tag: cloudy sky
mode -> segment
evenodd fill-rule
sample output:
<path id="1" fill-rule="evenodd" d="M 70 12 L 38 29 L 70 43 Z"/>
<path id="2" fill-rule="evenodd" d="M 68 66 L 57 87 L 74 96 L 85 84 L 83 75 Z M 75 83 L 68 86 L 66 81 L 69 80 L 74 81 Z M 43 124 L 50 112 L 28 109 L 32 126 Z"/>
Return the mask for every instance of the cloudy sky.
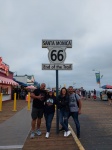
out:
<path id="1" fill-rule="evenodd" d="M 48 70 L 42 70 L 42 64 L 49 64 L 48 53 L 48 48 L 42 48 L 42 39 L 71 39 L 73 44 L 71 48 L 66 48 L 66 59 L 64 63 L 69 63 L 73 64 L 73 70 L 67 71 L 59 71 L 59 85 L 63 86 L 64 84 L 68 87 L 69 85 L 73 85 L 78 88 L 83 87 L 88 90 L 89 89 L 95 89 L 100 90 L 99 86 L 96 82 L 95 75 L 95 71 L 91 71 L 94 69 L 100 72 L 103 77 L 101 80 L 101 85 L 108 84 L 112 84 L 112 0 L 0 0 L 0 55 L 3 59 L 3 63 L 4 62 L 10 66 L 10 71 L 16 72 L 18 76 L 19 75 L 34 75 L 36 81 L 40 83 L 44 82 L 51 87 L 56 85 L 56 71 Z"/>

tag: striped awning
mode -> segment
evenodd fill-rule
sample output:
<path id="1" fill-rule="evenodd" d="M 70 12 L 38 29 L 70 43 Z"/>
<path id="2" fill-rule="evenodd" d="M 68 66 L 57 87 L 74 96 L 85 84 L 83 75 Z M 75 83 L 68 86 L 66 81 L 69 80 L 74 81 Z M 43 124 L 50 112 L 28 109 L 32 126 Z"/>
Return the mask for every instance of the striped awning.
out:
<path id="1" fill-rule="evenodd" d="M 20 85 L 18 83 L 11 79 L 10 79 L 0 76 L 0 83 L 4 84 L 15 85 Z"/>

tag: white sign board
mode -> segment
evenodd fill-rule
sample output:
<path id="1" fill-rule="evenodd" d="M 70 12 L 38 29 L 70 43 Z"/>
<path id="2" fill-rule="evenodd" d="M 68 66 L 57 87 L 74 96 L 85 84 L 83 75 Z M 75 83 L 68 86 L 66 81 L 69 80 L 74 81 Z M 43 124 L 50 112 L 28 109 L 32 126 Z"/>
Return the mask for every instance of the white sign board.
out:
<path id="1" fill-rule="evenodd" d="M 72 48 L 72 40 L 42 40 L 42 48 L 47 48 L 49 50 L 48 55 L 48 59 L 49 57 L 50 64 L 42 64 L 42 70 L 72 70 L 72 64 L 64 64 L 64 62 L 66 58 L 66 51 L 65 53 L 66 48 Z"/>
<path id="2" fill-rule="evenodd" d="M 72 40 L 42 40 L 42 48 L 47 48 L 51 46 L 51 47 L 60 46 L 61 47 L 72 48 Z"/>
<path id="3" fill-rule="evenodd" d="M 72 64 L 42 64 L 42 70 L 72 70 Z"/>
<path id="4" fill-rule="evenodd" d="M 49 52 L 48 55 L 49 60 L 51 64 L 59 64 L 64 63 L 64 62 L 66 58 L 66 51 L 65 53 L 66 47 L 48 47 Z"/>

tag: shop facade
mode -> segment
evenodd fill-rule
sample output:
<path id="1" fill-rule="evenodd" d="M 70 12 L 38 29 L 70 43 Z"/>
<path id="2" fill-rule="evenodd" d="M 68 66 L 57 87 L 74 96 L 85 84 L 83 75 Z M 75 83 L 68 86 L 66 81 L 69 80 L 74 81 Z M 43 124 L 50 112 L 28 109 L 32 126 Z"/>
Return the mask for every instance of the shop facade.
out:
<path id="1" fill-rule="evenodd" d="M 13 80 L 13 72 L 9 71 L 9 65 L 5 64 L 2 60 L 2 57 L 0 57 L 0 93 L 2 93 L 2 100 L 5 101 L 13 99 L 12 98 L 12 91 L 13 87 L 18 86 L 18 83 Z"/>
<path id="2" fill-rule="evenodd" d="M 34 80 L 34 75 L 16 75 L 12 78 L 14 78 L 14 80 L 18 82 L 18 81 L 23 83 L 27 85 L 27 86 L 32 85 L 34 86 L 35 78 Z"/>

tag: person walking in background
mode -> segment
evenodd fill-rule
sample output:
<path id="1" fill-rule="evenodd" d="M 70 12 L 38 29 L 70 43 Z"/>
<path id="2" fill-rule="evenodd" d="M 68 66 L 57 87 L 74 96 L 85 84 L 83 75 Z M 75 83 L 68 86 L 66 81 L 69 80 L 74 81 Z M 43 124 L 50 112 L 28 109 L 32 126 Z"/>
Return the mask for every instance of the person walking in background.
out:
<path id="1" fill-rule="evenodd" d="M 94 93 L 95 92 L 91 91 L 91 98 L 94 99 Z"/>
<path id="2" fill-rule="evenodd" d="M 93 95 L 94 100 L 96 100 L 96 90 L 94 88 Z"/>
<path id="3" fill-rule="evenodd" d="M 52 90 L 49 90 L 48 93 L 45 103 L 44 111 L 44 115 L 46 123 L 46 133 L 45 137 L 48 138 L 49 138 L 51 126 L 55 111 L 56 97 L 55 98 L 54 94 Z"/>
<path id="4" fill-rule="evenodd" d="M 46 94 L 47 94 L 45 90 L 46 84 L 44 83 L 42 83 L 40 87 L 40 89 L 36 89 L 32 92 L 34 93 L 31 93 L 31 98 L 33 99 L 32 108 L 31 116 L 32 118 L 31 127 L 32 125 L 30 138 L 34 138 L 35 137 L 35 133 L 38 135 L 41 135 L 40 127 L 41 123 L 41 118 L 43 117 L 44 109 L 44 103 L 46 99 Z M 37 120 L 37 130 L 35 131 L 36 122 Z"/>
<path id="5" fill-rule="evenodd" d="M 83 87 L 81 87 L 81 98 L 85 100 L 86 100 L 86 90 L 83 89 Z"/>
<path id="6" fill-rule="evenodd" d="M 89 90 L 88 95 L 89 100 L 91 97 L 91 92 Z"/>
<path id="7" fill-rule="evenodd" d="M 69 109 L 69 97 L 67 91 L 68 90 L 64 87 L 63 87 L 60 92 L 60 94 L 58 98 L 58 108 L 60 109 L 59 116 L 60 124 L 61 124 L 63 129 L 65 130 L 64 133 L 64 137 L 68 137 L 71 133 L 72 132 L 68 130 L 68 123 Z"/>
<path id="8" fill-rule="evenodd" d="M 73 91 L 73 87 L 71 86 L 69 86 L 68 90 L 69 88 L 69 101 L 70 113 L 70 117 L 71 115 L 74 121 L 76 126 L 77 136 L 79 139 L 80 137 L 80 125 L 78 117 L 78 115 L 82 114 L 81 113 L 81 100 L 78 94 L 74 93 Z"/>
<path id="9" fill-rule="evenodd" d="M 112 96 L 112 94 L 109 90 L 107 93 L 108 100 L 108 104 L 111 105 L 112 103 L 112 98 L 111 100 Z"/>
<path id="10" fill-rule="evenodd" d="M 81 94 L 79 89 L 76 89 L 76 94 L 78 94 L 81 99 Z"/>

